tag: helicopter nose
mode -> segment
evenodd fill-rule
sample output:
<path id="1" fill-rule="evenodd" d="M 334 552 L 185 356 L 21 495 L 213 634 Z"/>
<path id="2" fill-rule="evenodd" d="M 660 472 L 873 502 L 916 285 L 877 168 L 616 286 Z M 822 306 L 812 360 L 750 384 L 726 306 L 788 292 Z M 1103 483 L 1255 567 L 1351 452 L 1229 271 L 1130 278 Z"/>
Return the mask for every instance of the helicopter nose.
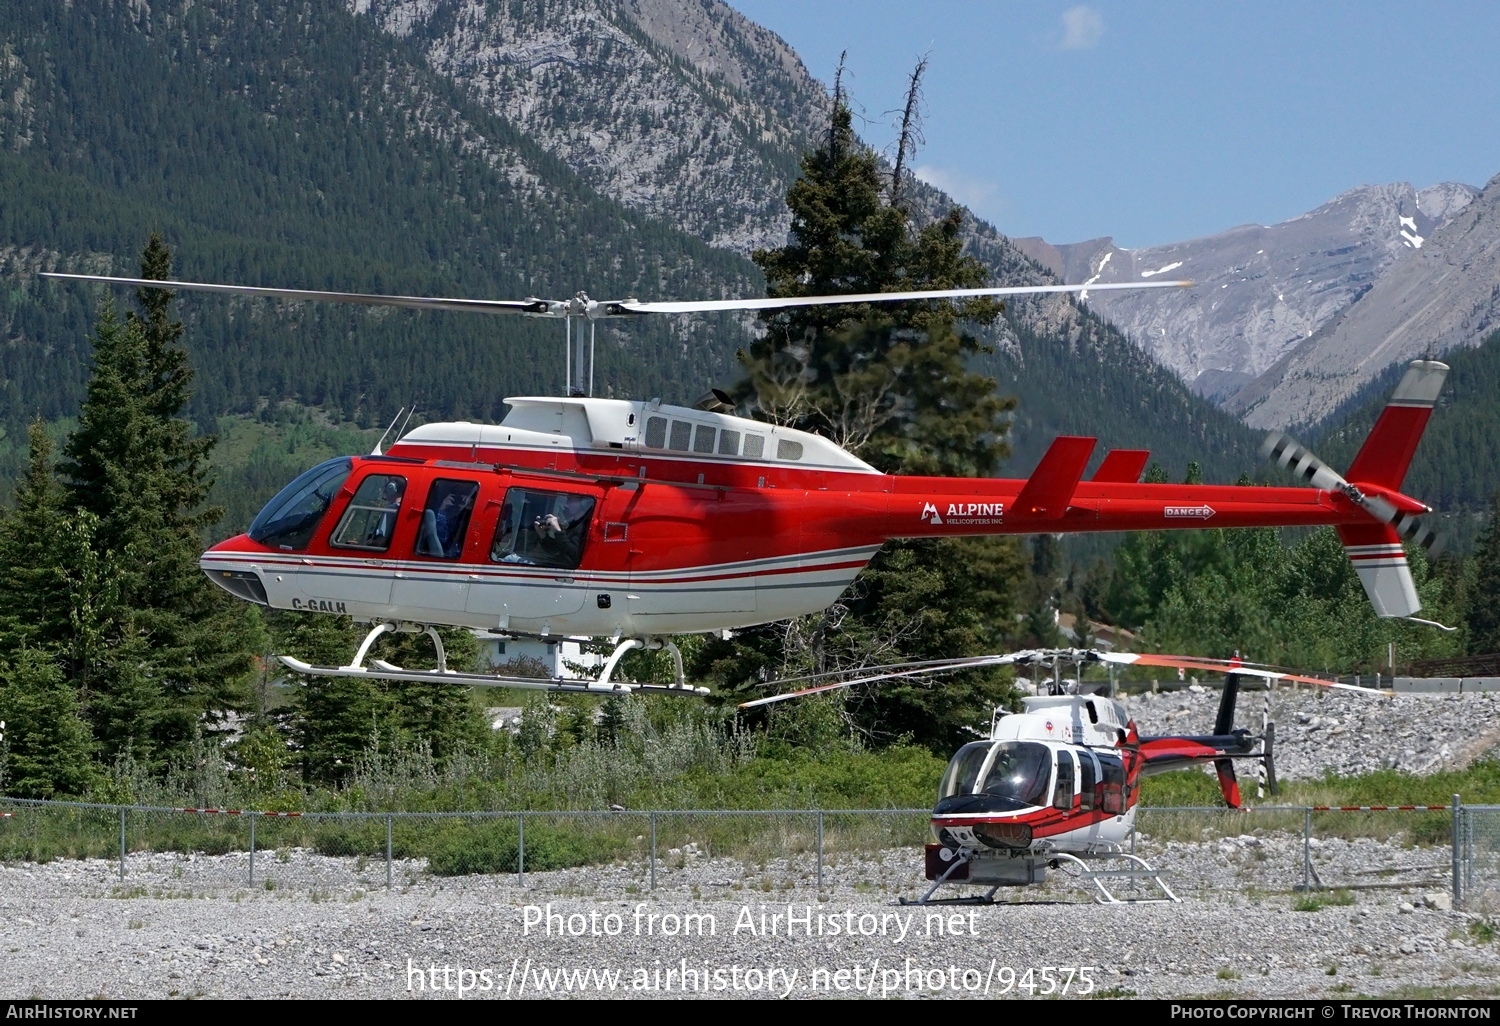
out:
<path id="1" fill-rule="evenodd" d="M 261 605 L 269 605 L 266 589 L 257 569 L 245 565 L 241 557 L 247 551 L 261 548 L 249 539 L 247 535 L 238 535 L 208 548 L 199 559 L 199 567 L 213 583 L 241 599 Z"/>

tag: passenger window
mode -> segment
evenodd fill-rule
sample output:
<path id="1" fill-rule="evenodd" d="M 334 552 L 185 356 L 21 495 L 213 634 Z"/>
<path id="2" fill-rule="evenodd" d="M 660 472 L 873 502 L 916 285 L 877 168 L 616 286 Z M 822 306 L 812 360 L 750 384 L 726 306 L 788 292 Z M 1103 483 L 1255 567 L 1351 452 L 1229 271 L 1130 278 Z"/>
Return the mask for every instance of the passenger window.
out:
<path id="1" fill-rule="evenodd" d="M 652 416 L 648 418 L 645 439 L 645 447 L 660 449 L 665 448 L 668 418 Z"/>
<path id="2" fill-rule="evenodd" d="M 1057 771 L 1053 804 L 1055 808 L 1067 811 L 1072 809 L 1074 793 L 1074 764 L 1072 752 L 1058 750 L 1057 755 Z"/>
<path id="3" fill-rule="evenodd" d="M 739 454 L 740 432 L 725 429 L 720 432 L 718 454 L 734 456 Z"/>
<path id="4" fill-rule="evenodd" d="M 1119 758 L 1111 755 L 1099 755 L 1099 760 L 1102 779 L 1100 789 L 1099 807 L 1106 813 L 1120 815 L 1124 813 L 1124 768 Z"/>
<path id="5" fill-rule="evenodd" d="M 713 453 L 715 445 L 716 428 L 700 424 L 696 429 L 694 444 L 694 453 Z"/>
<path id="6" fill-rule="evenodd" d="M 579 567 L 595 500 L 587 495 L 512 488 L 507 491 L 489 557 L 495 562 L 572 569 Z"/>
<path id="7" fill-rule="evenodd" d="M 1096 804 L 1096 777 L 1094 760 L 1091 754 L 1084 752 L 1079 752 L 1080 780 L 1079 796 L 1080 804 L 1080 810 L 1085 811 L 1092 810 Z"/>
<path id="8" fill-rule="evenodd" d="M 669 448 L 676 451 L 689 451 L 690 443 L 693 426 L 691 422 L 674 420 L 671 425 L 671 435 Z"/>
<path id="9" fill-rule="evenodd" d="M 746 458 L 758 459 L 763 457 L 765 437 L 754 434 L 747 434 L 744 441 L 743 454 Z"/>
<path id="10" fill-rule="evenodd" d="M 389 548 L 407 483 L 404 477 L 372 473 L 361 482 L 331 538 L 331 545 L 384 552 Z"/>
<path id="11" fill-rule="evenodd" d="M 802 443 L 787 439 L 779 439 L 777 450 L 777 458 L 781 460 L 795 461 L 802 458 L 804 447 Z"/>
<path id="12" fill-rule="evenodd" d="M 480 484 L 473 481 L 438 479 L 429 491 L 418 534 L 415 550 L 417 554 L 436 558 L 457 559 L 462 553 L 466 534 Z"/>

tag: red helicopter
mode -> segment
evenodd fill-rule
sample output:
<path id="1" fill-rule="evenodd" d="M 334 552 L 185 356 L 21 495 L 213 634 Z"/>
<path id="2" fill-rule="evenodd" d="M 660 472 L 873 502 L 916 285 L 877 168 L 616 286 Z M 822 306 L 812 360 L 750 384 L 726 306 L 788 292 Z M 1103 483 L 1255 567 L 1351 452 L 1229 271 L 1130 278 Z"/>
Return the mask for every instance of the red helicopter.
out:
<path id="1" fill-rule="evenodd" d="M 1000 887 L 1042 884 L 1049 868 L 1092 883 L 1099 903 L 1121 903 L 1110 883 L 1123 879 L 1149 880 L 1163 897 L 1131 900 L 1179 901 L 1157 871 L 1127 849 L 1134 830 L 1140 780 L 1149 775 L 1213 763 L 1227 806 L 1242 807 L 1234 759 L 1259 760 L 1262 786 L 1275 794 L 1274 723 L 1264 717 L 1260 734 L 1233 725 L 1241 678 L 1312 685 L 1379 696 L 1392 692 L 1306 676 L 1242 661 L 1076 649 L 1057 649 L 909 663 L 742 703 L 740 708 L 763 706 L 817 693 L 899 679 L 924 678 L 970 668 L 1009 665 L 1050 670 L 1051 681 L 1038 680 L 1035 696 L 1023 698 L 1023 713 L 996 710 L 989 738 L 966 744 L 953 756 L 942 777 L 931 821 L 933 841 L 925 847 L 925 876 L 933 884 L 916 903 L 927 904 L 942 885 L 968 884 L 988 888 L 982 896 L 950 900 L 989 903 Z M 1163 667 L 1226 675 L 1214 727 L 1209 734 L 1140 737 L 1126 707 L 1115 699 L 1114 668 L 1126 666 Z M 1109 684 L 1095 684 L 1063 679 L 1061 669 L 1071 662 L 1077 672 L 1085 664 L 1105 664 L 1111 671 Z M 1101 870 L 1093 867 L 1112 863 L 1126 868 Z M 837 674 L 800 678 L 804 684 Z"/>
<path id="2" fill-rule="evenodd" d="M 913 477 L 885 475 L 819 435 L 732 415 L 716 392 L 693 408 L 591 397 L 593 326 L 600 318 L 1082 291 L 1086 286 L 1046 286 L 695 302 L 593 301 L 582 293 L 568 301 L 508 301 L 372 295 L 85 275 L 48 274 L 57 279 L 278 298 L 559 318 L 566 320 L 569 396 L 512 398 L 501 424 L 433 423 L 408 431 L 386 450 L 328 460 L 292 481 L 266 505 L 245 533 L 209 548 L 199 563 L 211 580 L 243 599 L 281 609 L 345 614 L 373 626 L 349 664 L 330 668 L 281 657 L 297 673 L 616 693 L 650 687 L 612 680 L 619 659 L 634 648 L 667 649 L 677 664 L 676 693 L 707 693 L 686 684 L 671 634 L 730 630 L 818 611 L 832 603 L 887 540 L 913 537 L 1277 526 L 1336 526 L 1379 615 L 1410 617 L 1419 610 L 1401 539 L 1434 540 L 1415 518 L 1430 508 L 1398 491 L 1448 368 L 1434 361 L 1414 362 L 1344 479 L 1288 439 L 1268 440 L 1270 454 L 1308 480 L 1313 488 L 1138 483 L 1148 452 L 1112 449 L 1089 480 L 1083 476 L 1096 440 L 1060 435 L 1027 480 Z M 596 681 L 541 680 L 449 671 L 435 624 L 534 636 L 612 639 L 615 648 Z M 437 647 L 437 667 L 409 670 L 365 657 L 381 633 L 426 630 Z M 1181 287 L 1192 282 L 1153 282 L 1111 288 Z M 582 324 L 590 323 L 587 372 Z"/>

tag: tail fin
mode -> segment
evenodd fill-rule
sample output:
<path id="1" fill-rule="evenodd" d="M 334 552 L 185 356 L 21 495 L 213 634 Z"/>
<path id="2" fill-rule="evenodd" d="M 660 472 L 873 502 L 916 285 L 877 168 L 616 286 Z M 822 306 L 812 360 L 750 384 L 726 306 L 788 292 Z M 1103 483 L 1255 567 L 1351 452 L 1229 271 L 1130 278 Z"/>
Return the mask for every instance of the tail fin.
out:
<path id="1" fill-rule="evenodd" d="M 1214 735 L 1229 735 L 1234 729 L 1234 715 L 1239 682 L 1238 674 L 1230 673 L 1226 674 L 1218 712 L 1214 728 Z M 1232 759 L 1218 759 L 1214 764 L 1221 790 L 1227 805 L 1231 808 L 1239 808 L 1241 804 L 1241 796 Z"/>
<path id="2" fill-rule="evenodd" d="M 1355 525 L 1337 527 L 1338 534 L 1377 615 L 1383 618 L 1412 616 L 1421 609 L 1401 539 L 1394 527 L 1386 524 Z"/>
<path id="3" fill-rule="evenodd" d="M 1437 361 L 1418 360 L 1412 362 L 1344 477 L 1355 484 L 1366 482 L 1399 491 L 1414 453 L 1443 386 L 1449 366 Z"/>
<path id="4" fill-rule="evenodd" d="M 1439 361 L 1413 360 L 1349 468 L 1346 477 L 1353 485 L 1371 484 L 1399 491 L 1450 368 Z M 1430 547 L 1436 537 L 1410 516 L 1401 516 L 1392 523 L 1338 527 L 1339 536 L 1378 617 L 1410 617 L 1421 609 L 1402 544 L 1402 536 L 1411 537 Z"/>

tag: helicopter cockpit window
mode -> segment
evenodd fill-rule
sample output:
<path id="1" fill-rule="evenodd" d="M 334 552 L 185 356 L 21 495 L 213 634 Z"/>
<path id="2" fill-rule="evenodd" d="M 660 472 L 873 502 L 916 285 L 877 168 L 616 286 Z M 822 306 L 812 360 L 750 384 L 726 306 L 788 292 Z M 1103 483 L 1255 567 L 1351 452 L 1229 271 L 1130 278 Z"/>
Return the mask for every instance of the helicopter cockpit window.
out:
<path id="1" fill-rule="evenodd" d="M 1071 752 L 1059 749 L 1056 754 L 1057 762 L 1057 772 L 1054 793 L 1053 806 L 1064 811 L 1071 810 L 1074 796 L 1074 760 Z"/>
<path id="2" fill-rule="evenodd" d="M 390 546 L 407 483 L 404 477 L 372 473 L 360 483 L 330 540 L 334 546 L 385 552 Z"/>
<path id="3" fill-rule="evenodd" d="M 804 449 L 803 443 L 787 439 L 779 439 L 777 449 L 777 459 L 790 461 L 801 460 Z"/>
<path id="4" fill-rule="evenodd" d="M 1101 753 L 1098 756 L 1101 772 L 1099 808 L 1106 813 L 1121 815 L 1125 813 L 1125 777 L 1123 765 L 1117 756 Z"/>
<path id="5" fill-rule="evenodd" d="M 305 472 L 276 494 L 251 523 L 247 533 L 254 542 L 288 551 L 300 550 L 309 543 L 331 502 L 352 471 L 352 460 L 345 456 L 324 462 Z"/>
<path id="6" fill-rule="evenodd" d="M 955 754 L 943 776 L 939 791 L 939 799 L 961 794 L 969 794 L 973 792 L 980 772 L 992 746 L 991 742 L 982 741 L 966 744 Z"/>
<path id="7" fill-rule="evenodd" d="M 473 481 L 438 479 L 430 488 L 418 533 L 415 551 L 420 555 L 446 559 L 457 559 L 462 553 L 466 534 L 480 485 Z"/>
<path id="8" fill-rule="evenodd" d="M 1048 804 L 1052 772 L 1052 751 L 1045 745 L 1033 742 L 1000 742 L 997 747 L 982 788 L 984 794 L 1011 799 L 1023 804 L 1032 806 Z"/>
<path id="9" fill-rule="evenodd" d="M 491 561 L 575 570 L 580 564 L 595 499 L 586 495 L 517 488 L 510 488 L 506 494 L 490 554 Z"/>
<path id="10" fill-rule="evenodd" d="M 660 449 L 665 448 L 668 422 L 667 418 L 656 416 L 648 417 L 645 438 L 645 447 Z"/>
<path id="11" fill-rule="evenodd" d="M 671 426 L 669 449 L 677 451 L 689 451 L 693 425 L 690 421 L 673 420 Z"/>

